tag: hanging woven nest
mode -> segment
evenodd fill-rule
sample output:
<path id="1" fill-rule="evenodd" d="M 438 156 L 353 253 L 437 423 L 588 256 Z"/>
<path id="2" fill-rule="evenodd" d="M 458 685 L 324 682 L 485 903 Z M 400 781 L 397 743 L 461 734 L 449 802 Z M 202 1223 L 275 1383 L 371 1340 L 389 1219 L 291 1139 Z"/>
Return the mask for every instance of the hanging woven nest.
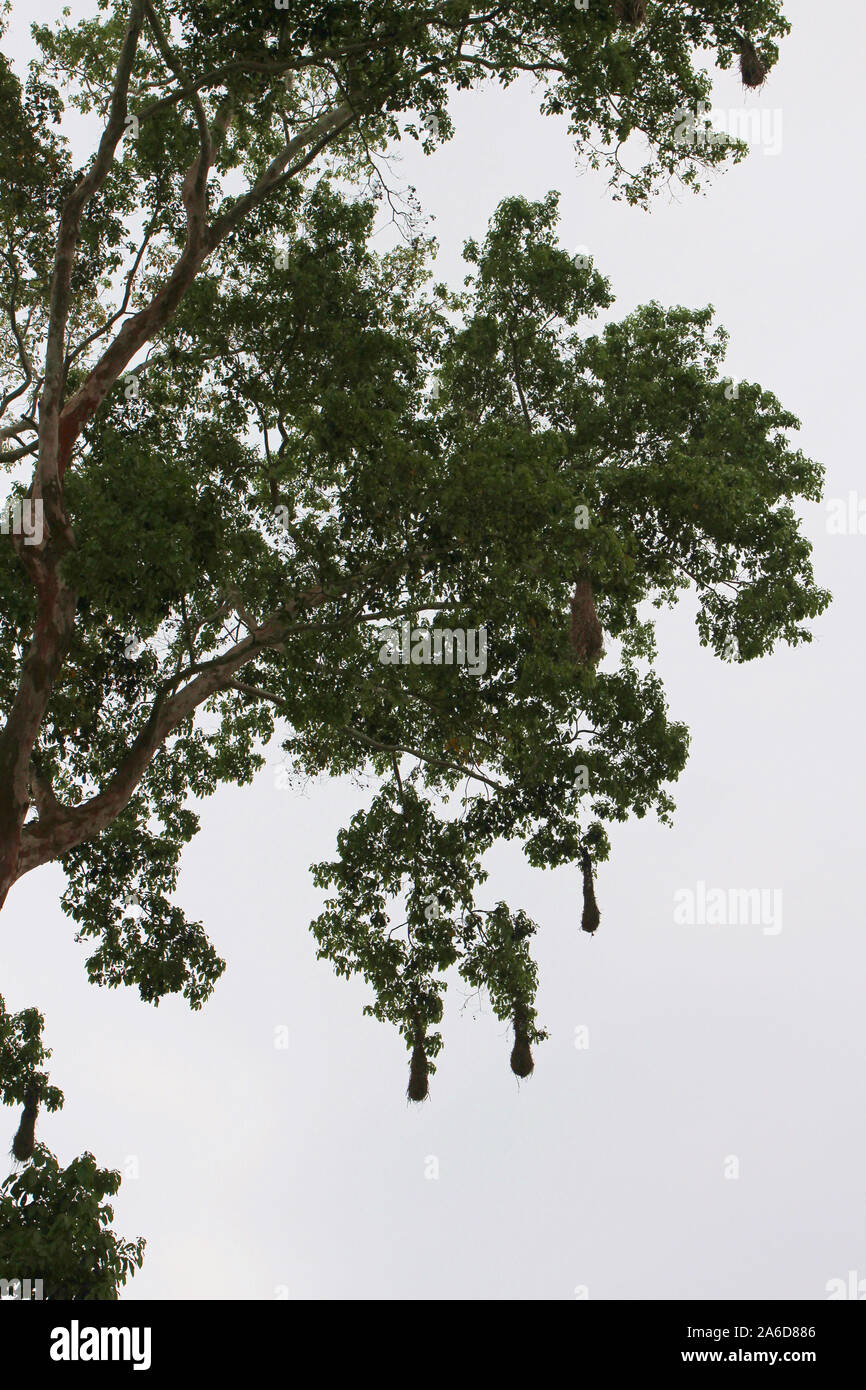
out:
<path id="1" fill-rule="evenodd" d="M 603 653 L 603 632 L 597 615 L 592 587 L 589 579 L 583 578 L 577 581 L 571 603 L 570 641 L 578 662 L 583 666 L 595 665 Z"/>
<path id="2" fill-rule="evenodd" d="M 31 1086 L 27 1091 L 25 1097 L 25 1102 L 19 1127 L 13 1140 L 12 1149 L 12 1154 L 17 1162 L 27 1162 L 32 1158 L 35 1148 L 35 1126 L 38 1113 L 38 1097 L 35 1087 Z"/>
<path id="3" fill-rule="evenodd" d="M 582 851 L 581 860 L 583 879 L 583 905 L 581 930 L 593 935 L 600 925 L 600 912 L 595 898 L 591 859 L 587 851 Z"/>
<path id="4" fill-rule="evenodd" d="M 514 1043 L 511 1054 L 510 1063 L 512 1072 L 521 1079 L 525 1079 L 533 1073 L 534 1063 L 531 1051 L 527 1017 L 525 1009 L 520 1003 L 515 1002 L 512 1019 L 514 1031 Z"/>
<path id="5" fill-rule="evenodd" d="M 524 1079 L 531 1075 L 534 1069 L 534 1063 L 528 1034 L 515 1015 L 514 1024 L 515 1037 L 510 1059 L 511 1070 L 517 1077 Z"/>
<path id="6" fill-rule="evenodd" d="M 646 0 L 615 0 L 614 7 L 614 13 L 617 20 L 621 23 L 632 26 L 637 26 L 644 23 L 646 19 Z"/>
<path id="7" fill-rule="evenodd" d="M 739 44 L 741 78 L 744 86 L 751 89 L 759 89 L 765 84 L 769 69 L 763 61 L 749 38 L 742 37 Z"/>
<path id="8" fill-rule="evenodd" d="M 409 1083 L 407 1089 L 408 1100 L 421 1104 L 429 1095 L 429 1076 L 428 1061 L 424 1045 L 424 1038 L 422 1033 L 416 1032 L 411 1058 Z"/>

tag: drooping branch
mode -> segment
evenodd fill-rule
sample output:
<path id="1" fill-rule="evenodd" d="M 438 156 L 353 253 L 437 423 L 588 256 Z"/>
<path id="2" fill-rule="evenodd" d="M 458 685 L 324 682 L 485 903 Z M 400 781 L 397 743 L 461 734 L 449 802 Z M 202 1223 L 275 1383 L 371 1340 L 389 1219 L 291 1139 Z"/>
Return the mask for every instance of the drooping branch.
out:
<path id="1" fill-rule="evenodd" d="M 347 725 L 343 729 L 354 738 L 363 743 L 373 751 L 410 756 L 435 769 L 454 772 L 471 779 L 479 781 L 497 791 L 503 791 L 502 785 L 478 770 L 453 761 L 433 758 L 413 747 L 379 741 L 353 726 Z"/>

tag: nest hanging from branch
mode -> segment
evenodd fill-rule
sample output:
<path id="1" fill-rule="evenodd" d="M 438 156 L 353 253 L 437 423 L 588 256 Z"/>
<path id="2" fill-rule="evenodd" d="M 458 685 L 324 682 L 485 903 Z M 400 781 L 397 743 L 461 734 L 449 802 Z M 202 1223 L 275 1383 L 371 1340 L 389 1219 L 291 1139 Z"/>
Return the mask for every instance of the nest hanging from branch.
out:
<path id="1" fill-rule="evenodd" d="M 570 641 L 579 664 L 583 666 L 594 665 L 601 657 L 603 650 L 603 632 L 597 615 L 591 582 L 586 578 L 581 578 L 576 583 L 571 603 Z"/>
<path id="2" fill-rule="evenodd" d="M 31 1085 L 26 1092 L 24 1106 L 19 1127 L 13 1140 L 12 1149 L 12 1154 L 17 1162 L 27 1162 L 32 1158 L 35 1148 L 35 1126 L 39 1108 L 38 1095 L 35 1086 Z"/>
<path id="3" fill-rule="evenodd" d="M 534 1069 L 534 1063 L 531 1051 L 529 1035 L 526 1025 L 525 1015 L 519 1007 L 515 1007 L 513 1018 L 514 1036 L 514 1043 L 511 1054 L 510 1061 L 511 1071 L 520 1078 L 524 1079 L 531 1075 Z"/>
<path id="4" fill-rule="evenodd" d="M 741 81 L 745 87 L 752 89 L 761 88 L 765 83 L 769 69 L 761 58 L 750 39 L 741 37 L 739 44 Z"/>
<path id="5" fill-rule="evenodd" d="M 410 1065 L 410 1076 L 407 1091 L 407 1096 L 410 1101 L 418 1103 L 423 1102 L 429 1095 L 429 1072 L 423 1032 L 416 1029 Z"/>
<path id="6" fill-rule="evenodd" d="M 581 856 L 581 861 L 583 877 L 583 906 L 581 930 L 593 935 L 600 925 L 600 913 L 595 897 L 591 858 L 584 849 Z"/>
<path id="7" fill-rule="evenodd" d="M 621 23 L 634 26 L 644 23 L 646 19 L 646 0 L 615 0 L 614 7 L 614 13 L 617 20 Z"/>

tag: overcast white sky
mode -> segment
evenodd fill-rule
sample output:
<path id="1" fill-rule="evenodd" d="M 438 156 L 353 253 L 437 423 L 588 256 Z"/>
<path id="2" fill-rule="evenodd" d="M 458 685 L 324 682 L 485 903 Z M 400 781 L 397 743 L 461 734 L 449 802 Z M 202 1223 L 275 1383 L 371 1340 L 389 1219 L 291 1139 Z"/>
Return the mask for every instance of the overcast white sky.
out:
<path id="1" fill-rule="evenodd" d="M 172 999 L 153 1011 L 133 994 L 89 987 L 72 925 L 58 908 L 61 871 L 47 867 L 15 887 L 0 924 L 0 987 L 11 1009 L 39 1004 L 66 1108 L 40 1120 L 39 1134 L 66 1162 L 84 1149 L 130 1174 L 116 1203 L 116 1228 L 149 1240 L 145 1265 L 127 1298 L 575 1298 L 796 1298 L 824 1299 L 829 1279 L 866 1276 L 863 837 L 864 535 L 828 535 L 825 506 L 806 509 L 818 579 L 836 595 L 810 646 L 743 667 L 722 665 L 700 648 L 688 606 L 662 619 L 660 666 L 674 716 L 692 727 L 692 759 L 674 791 L 679 808 L 672 831 L 644 822 L 619 830 L 596 885 L 603 921 L 595 939 L 581 935 L 579 871 L 532 872 L 514 846 L 492 855 L 489 895 L 526 908 L 539 923 L 540 1015 L 551 1039 L 536 1050 L 536 1075 L 520 1086 L 509 1069 L 510 1035 L 486 1007 L 452 990 L 430 1103 L 406 1106 L 407 1054 L 392 1029 L 361 1016 L 366 988 L 335 979 L 306 929 L 322 905 L 307 865 L 331 855 L 337 830 L 359 802 L 351 783 L 312 785 L 304 795 L 276 789 L 277 747 L 251 790 L 225 790 L 203 806 L 203 831 L 185 855 L 179 898 L 204 923 L 230 968 L 201 1014 Z M 794 31 L 765 90 L 746 98 L 732 73 L 717 86 L 720 110 L 765 109 L 772 138 L 700 196 L 657 201 L 650 215 L 612 203 L 599 176 L 579 176 L 564 128 L 537 115 L 531 85 L 472 94 L 455 103 L 456 138 L 429 159 L 408 145 L 403 169 L 436 219 L 442 279 L 462 279 L 461 243 L 480 234 L 501 197 L 561 190 L 565 244 L 588 247 L 617 295 L 617 315 L 646 300 L 714 306 L 731 335 L 728 372 L 769 387 L 803 419 L 800 446 L 828 466 L 827 497 L 863 496 L 863 212 L 861 88 L 866 20 L 856 0 L 787 0 Z M 675 925 L 674 893 L 704 881 L 709 887 L 782 889 L 783 929 Z M 30 21 L 58 15 L 60 3 L 16 0 L 8 46 L 26 55 Z M 275 1050 L 274 1029 L 288 1027 L 289 1048 Z M 589 1048 L 574 1047 L 577 1028 L 588 1028 Z M 18 1116 L 1 1114 L 11 1141 Z"/>

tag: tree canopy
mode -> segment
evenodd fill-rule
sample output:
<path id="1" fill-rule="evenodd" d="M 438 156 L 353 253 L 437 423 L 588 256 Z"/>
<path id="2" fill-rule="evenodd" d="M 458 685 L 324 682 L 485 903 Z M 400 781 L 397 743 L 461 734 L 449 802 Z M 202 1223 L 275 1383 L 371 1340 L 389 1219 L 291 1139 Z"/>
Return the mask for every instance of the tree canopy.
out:
<path id="1" fill-rule="evenodd" d="M 467 281 L 459 290 L 434 280 L 434 247 L 408 214 L 395 249 L 374 250 L 373 227 L 388 193 L 380 159 L 398 138 L 418 138 L 429 151 L 450 135 L 449 96 L 532 73 L 544 112 L 567 119 L 579 160 L 607 173 L 613 195 L 642 206 L 671 177 L 697 188 L 705 172 L 745 154 L 737 142 L 684 142 L 676 132 L 711 91 L 710 57 L 757 87 L 771 69 L 787 25 L 775 0 L 642 2 L 538 0 L 476 8 L 464 0 L 264 4 L 101 0 L 92 17 L 33 29 L 40 54 L 24 83 L 3 60 L 0 204 L 0 446 L 18 508 L 39 507 L 39 533 L 12 525 L 0 548 L 0 905 L 24 873 L 59 861 L 68 881 L 62 904 L 86 946 L 93 983 L 134 986 L 148 1003 L 180 991 L 197 1009 L 225 969 L 201 925 L 173 902 L 182 851 L 199 827 L 191 800 L 252 779 L 276 737 L 294 775 L 374 773 L 378 792 L 339 834 L 335 859 L 313 869 L 328 898 L 313 928 L 321 956 L 371 985 L 370 1012 L 397 1027 L 411 1053 L 409 1097 L 423 1100 L 439 1048 L 445 979 L 456 969 L 514 1029 L 513 1071 L 527 1077 L 540 1038 L 530 915 L 484 894 L 484 854 L 498 840 L 517 840 L 533 866 L 576 865 L 583 887 L 583 930 L 599 927 L 593 867 L 609 855 L 609 826 L 651 812 L 668 821 L 689 735 L 669 714 L 654 663 L 653 611 L 690 588 L 698 595 L 698 639 L 726 660 L 748 661 L 803 640 L 829 597 L 816 585 L 794 504 L 819 498 L 823 472 L 790 441 L 798 421 L 768 390 L 723 376 L 726 337 L 710 310 L 647 304 L 619 321 L 608 321 L 614 293 L 598 267 L 560 244 L 557 197 L 504 200 L 482 241 L 466 243 Z M 35 1011 L 0 1018 L 0 1092 L 7 1103 L 54 1108 Z M 81 1179 L 92 1203 L 114 1190 L 94 1168 L 65 1172 L 40 1148 L 8 1194 Z M 84 113 L 101 131 L 96 151 L 78 167 L 65 127 L 69 111 Z M 129 1268 L 139 1247 L 117 1246 L 105 1269 Z"/>
<path id="2" fill-rule="evenodd" d="M 31 1295 L 37 1279 L 41 1281 L 41 1297 L 51 1300 L 113 1300 L 136 1268 L 141 1268 L 145 1241 L 128 1242 L 118 1238 L 110 1227 L 114 1212 L 106 1200 L 119 1190 L 121 1174 L 99 1169 L 92 1155 L 85 1153 L 63 1169 L 43 1145 L 37 1145 L 30 1162 L 21 1170 L 7 1177 L 0 1187 L 0 1250 L 7 1282 L 30 1280 Z"/>

